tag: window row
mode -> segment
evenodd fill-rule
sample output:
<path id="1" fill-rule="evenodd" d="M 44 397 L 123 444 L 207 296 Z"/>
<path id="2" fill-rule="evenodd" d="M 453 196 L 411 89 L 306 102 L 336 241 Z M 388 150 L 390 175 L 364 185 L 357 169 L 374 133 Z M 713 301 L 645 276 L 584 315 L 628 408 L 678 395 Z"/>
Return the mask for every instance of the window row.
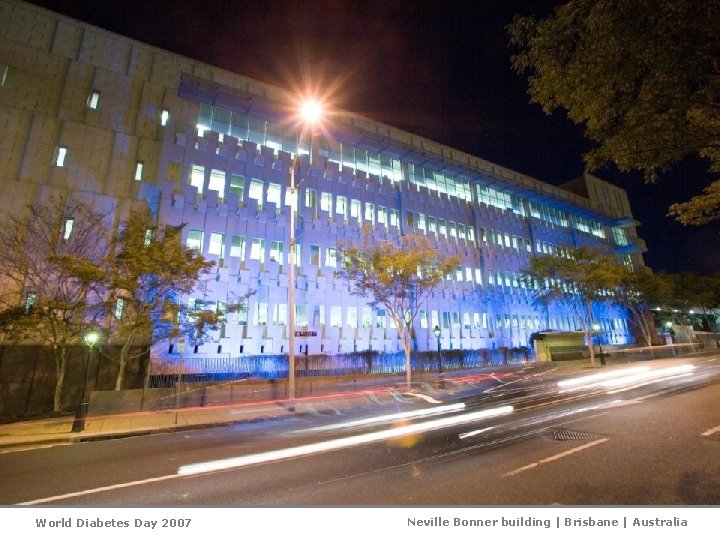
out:
<path id="1" fill-rule="evenodd" d="M 475 244 L 475 231 L 472 226 L 432 216 L 427 216 L 422 213 L 406 211 L 406 225 L 427 234 L 462 240 L 467 240 Z"/>

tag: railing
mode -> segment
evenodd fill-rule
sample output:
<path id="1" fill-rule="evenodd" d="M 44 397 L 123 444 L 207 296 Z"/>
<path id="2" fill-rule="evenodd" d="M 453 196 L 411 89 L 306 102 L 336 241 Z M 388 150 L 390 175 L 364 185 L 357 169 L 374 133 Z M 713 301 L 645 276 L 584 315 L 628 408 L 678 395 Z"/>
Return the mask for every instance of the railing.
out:
<path id="1" fill-rule="evenodd" d="M 279 379 L 288 377 L 288 357 L 284 355 L 255 355 L 236 357 L 206 357 L 153 359 L 151 364 L 150 387 L 159 388 L 170 387 L 179 382 L 216 382 L 249 379 Z M 327 377 L 361 375 L 400 374 L 405 372 L 405 357 L 403 352 L 388 353 L 371 351 L 337 355 L 323 355 L 295 356 L 295 374 L 301 377 Z M 437 352 L 413 352 L 411 356 L 411 368 L 413 372 L 433 372 L 446 371 L 492 365 L 500 365 L 525 361 L 531 357 L 528 349 L 473 350 L 456 350 Z"/>

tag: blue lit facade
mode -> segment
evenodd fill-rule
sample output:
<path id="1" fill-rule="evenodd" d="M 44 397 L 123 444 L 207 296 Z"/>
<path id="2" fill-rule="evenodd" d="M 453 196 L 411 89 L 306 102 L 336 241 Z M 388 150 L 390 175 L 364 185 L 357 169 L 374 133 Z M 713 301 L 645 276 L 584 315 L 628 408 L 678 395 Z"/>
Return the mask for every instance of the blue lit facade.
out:
<path id="1" fill-rule="evenodd" d="M 15 0 L 1 0 L 0 68 L 7 73 L 0 91 L 0 111 L 10 139 L 3 153 L 9 166 L 0 182 L 4 196 L 29 202 L 65 190 L 115 208 L 120 218 L 141 200 L 151 205 L 160 225 L 186 224 L 184 242 L 218 264 L 183 303 L 221 309 L 253 289 L 247 312 L 232 314 L 212 340 L 197 349 L 161 346 L 154 351 L 161 363 L 178 358 L 288 353 L 289 169 L 297 151 L 301 157 L 298 169 L 296 328 L 318 334 L 295 339 L 297 353 L 328 354 L 368 350 L 395 352 L 402 348 L 389 316 L 354 294 L 337 274 L 337 242 L 359 239 L 362 225 L 370 225 L 377 239 L 395 239 L 412 232 L 428 235 L 443 251 L 461 256 L 461 268 L 435 291 L 415 323 L 416 349 L 435 350 L 438 344 L 432 328 L 440 326 L 443 349 L 488 349 L 529 345 L 530 334 L 544 329 L 575 330 L 580 326 L 567 312 L 539 310 L 518 278 L 531 256 L 561 251 L 563 246 L 604 245 L 627 264 L 642 265 L 642 247 L 624 190 L 587 175 L 561 189 L 424 138 L 358 116 L 342 114 L 298 148 L 298 130 L 288 122 L 288 101 L 279 89 L 148 46 Z M 610 344 L 632 341 L 624 308 L 605 304 L 594 313 Z M 42 84 L 47 73 L 59 75 L 53 84 Z"/>

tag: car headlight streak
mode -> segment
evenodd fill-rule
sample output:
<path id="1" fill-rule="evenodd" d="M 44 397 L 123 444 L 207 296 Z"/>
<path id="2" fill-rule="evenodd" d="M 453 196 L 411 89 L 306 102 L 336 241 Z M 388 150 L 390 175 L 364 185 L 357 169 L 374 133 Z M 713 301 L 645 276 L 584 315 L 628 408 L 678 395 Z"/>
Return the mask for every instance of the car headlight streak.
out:
<path id="1" fill-rule="evenodd" d="M 178 474 L 183 475 L 198 474 L 264 463 L 309 455 L 387 440 L 463 424 L 509 413 L 513 411 L 513 406 L 503 406 L 495 408 L 468 413 L 392 428 L 371 433 L 357 435 L 294 447 L 260 453 L 186 465 L 178 468 Z"/>

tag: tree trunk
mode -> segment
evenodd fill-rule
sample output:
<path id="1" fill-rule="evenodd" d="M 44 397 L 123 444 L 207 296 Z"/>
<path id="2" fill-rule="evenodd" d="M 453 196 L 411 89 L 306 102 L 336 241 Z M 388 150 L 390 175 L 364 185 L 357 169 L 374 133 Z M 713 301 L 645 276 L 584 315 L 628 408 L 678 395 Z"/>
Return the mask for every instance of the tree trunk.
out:
<path id="1" fill-rule="evenodd" d="M 129 349 L 131 344 L 132 338 L 128 338 L 121 348 L 119 357 L 119 361 L 118 372 L 116 377 L 115 386 L 115 391 L 121 391 L 124 380 L 126 370 L 127 362 L 127 357 Z"/>
<path id="2" fill-rule="evenodd" d="M 53 401 L 53 409 L 56 414 L 62 410 L 62 392 L 66 370 L 67 358 L 67 351 L 65 347 L 61 347 L 59 351 L 55 348 L 54 352 L 56 365 L 56 382 Z"/>

